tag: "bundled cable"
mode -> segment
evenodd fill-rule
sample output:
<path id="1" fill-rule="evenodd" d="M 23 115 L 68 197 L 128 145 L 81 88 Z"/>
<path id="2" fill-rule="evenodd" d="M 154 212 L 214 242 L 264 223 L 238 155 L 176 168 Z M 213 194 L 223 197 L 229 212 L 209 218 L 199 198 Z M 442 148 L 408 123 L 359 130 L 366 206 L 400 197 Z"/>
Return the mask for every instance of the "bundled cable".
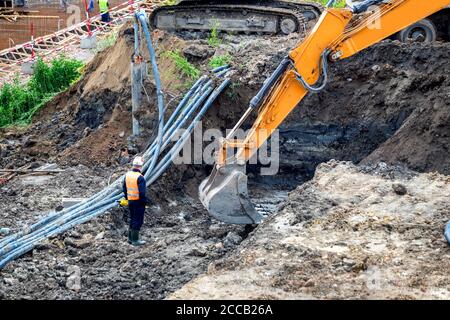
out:
<path id="1" fill-rule="evenodd" d="M 216 87 L 213 81 L 205 76 L 201 77 L 191 88 L 182 99 L 165 123 L 165 111 L 156 57 L 151 41 L 146 18 L 144 13 L 138 12 L 136 16 L 135 29 L 137 33 L 136 25 L 138 20 L 145 33 L 158 95 L 158 135 L 143 154 L 145 161 L 142 171 L 147 180 L 148 187 L 161 176 L 178 155 L 183 146 L 190 137 L 195 127 L 223 90 L 230 84 L 230 80 L 225 77 L 230 68 L 226 66 L 214 70 L 216 79 L 224 77 L 220 84 Z M 109 186 L 83 202 L 72 206 L 59 212 L 53 212 L 34 224 L 12 235 L 0 240 L 0 269 L 2 269 L 6 264 L 33 249 L 37 244 L 45 239 L 53 237 L 103 214 L 118 205 L 118 201 L 124 196 L 121 188 L 124 175 Z M 172 142 L 179 129 L 186 129 L 176 142 Z M 162 160 L 158 157 L 165 152 Z"/>

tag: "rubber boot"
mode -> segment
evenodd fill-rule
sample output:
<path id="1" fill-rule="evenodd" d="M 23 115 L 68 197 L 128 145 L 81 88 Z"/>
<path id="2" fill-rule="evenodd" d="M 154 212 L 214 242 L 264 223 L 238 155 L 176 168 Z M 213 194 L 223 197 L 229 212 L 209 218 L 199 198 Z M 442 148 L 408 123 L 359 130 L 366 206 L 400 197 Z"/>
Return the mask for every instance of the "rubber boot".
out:
<path id="1" fill-rule="evenodd" d="M 132 230 L 132 243 L 130 243 L 134 246 L 141 246 L 145 245 L 146 242 L 139 239 L 139 231 L 137 230 Z"/>
<path id="2" fill-rule="evenodd" d="M 132 244 L 133 239 L 132 238 L 132 231 L 130 228 L 128 231 L 128 243 L 131 244 Z"/>

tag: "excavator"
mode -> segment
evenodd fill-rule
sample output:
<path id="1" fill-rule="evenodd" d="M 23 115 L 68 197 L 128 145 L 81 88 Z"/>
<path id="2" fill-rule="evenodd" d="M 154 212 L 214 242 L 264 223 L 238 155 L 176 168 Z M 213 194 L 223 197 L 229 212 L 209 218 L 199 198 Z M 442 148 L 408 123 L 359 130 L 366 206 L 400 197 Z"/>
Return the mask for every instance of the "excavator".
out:
<path id="1" fill-rule="evenodd" d="M 163 4 L 150 14 L 151 28 L 178 32 L 183 31 L 210 31 L 214 29 L 220 32 L 240 33 L 264 35 L 289 35 L 293 33 L 304 35 L 312 28 L 324 9 L 322 5 L 308 0 L 300 1 L 272 0 L 227 0 L 223 1 L 209 0 L 183 0 L 173 4 Z M 450 41 L 450 6 L 446 7 L 394 34 L 391 38 L 404 42 L 432 42 L 439 38 Z"/>
<path id="2" fill-rule="evenodd" d="M 222 140 L 212 172 L 199 186 L 199 198 L 211 216 L 221 221 L 232 224 L 259 224 L 262 220 L 261 214 L 256 211 L 248 195 L 246 168 L 246 163 L 281 124 L 288 115 L 310 93 L 320 92 L 326 85 L 328 80 L 328 64 L 350 57 L 370 46 L 450 5 L 450 0 L 368 0 L 356 2 L 347 1 L 347 7 L 340 9 L 332 7 L 334 1 L 330 0 L 326 8 L 309 34 L 288 55 L 265 82 L 260 90 L 250 102 L 248 108 L 231 132 Z M 233 139 L 236 131 L 252 113 L 258 111 L 255 121 L 244 139 Z M 235 153 L 228 155 L 232 148 Z"/>

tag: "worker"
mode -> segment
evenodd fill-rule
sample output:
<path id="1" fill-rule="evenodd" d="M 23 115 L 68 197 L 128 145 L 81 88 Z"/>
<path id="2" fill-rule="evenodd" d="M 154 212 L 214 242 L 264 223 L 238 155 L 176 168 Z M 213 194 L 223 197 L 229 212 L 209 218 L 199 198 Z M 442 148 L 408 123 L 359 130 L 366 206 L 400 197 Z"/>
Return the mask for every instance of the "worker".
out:
<path id="1" fill-rule="evenodd" d="M 98 0 L 99 8 L 101 15 L 101 21 L 107 23 L 110 21 L 109 8 L 109 4 L 108 0 Z"/>
<path id="2" fill-rule="evenodd" d="M 128 235 L 128 242 L 135 246 L 141 246 L 145 244 L 145 241 L 140 240 L 139 233 L 144 221 L 145 208 L 149 203 L 148 199 L 146 196 L 146 180 L 141 171 L 144 164 L 144 160 L 141 156 L 134 157 L 132 170 L 126 174 L 123 184 L 123 190 L 125 197 L 128 201 L 128 205 L 130 213 L 130 223 Z"/>

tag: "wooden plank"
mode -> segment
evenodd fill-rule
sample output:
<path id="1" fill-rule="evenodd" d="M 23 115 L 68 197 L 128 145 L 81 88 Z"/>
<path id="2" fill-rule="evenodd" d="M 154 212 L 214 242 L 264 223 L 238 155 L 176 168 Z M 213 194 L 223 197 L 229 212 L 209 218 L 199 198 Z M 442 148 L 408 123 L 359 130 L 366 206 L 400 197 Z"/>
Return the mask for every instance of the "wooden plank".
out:
<path id="1" fill-rule="evenodd" d="M 61 169 L 43 170 L 35 169 L 37 170 L 21 169 L 0 169 L 0 172 L 9 173 L 23 173 L 27 174 L 32 173 L 60 173 L 65 171 Z"/>
<path id="2" fill-rule="evenodd" d="M 23 15 L 0 15 L 0 18 L 4 18 L 17 19 L 23 18 L 40 19 L 60 19 L 60 17 L 58 16 L 41 16 Z"/>

